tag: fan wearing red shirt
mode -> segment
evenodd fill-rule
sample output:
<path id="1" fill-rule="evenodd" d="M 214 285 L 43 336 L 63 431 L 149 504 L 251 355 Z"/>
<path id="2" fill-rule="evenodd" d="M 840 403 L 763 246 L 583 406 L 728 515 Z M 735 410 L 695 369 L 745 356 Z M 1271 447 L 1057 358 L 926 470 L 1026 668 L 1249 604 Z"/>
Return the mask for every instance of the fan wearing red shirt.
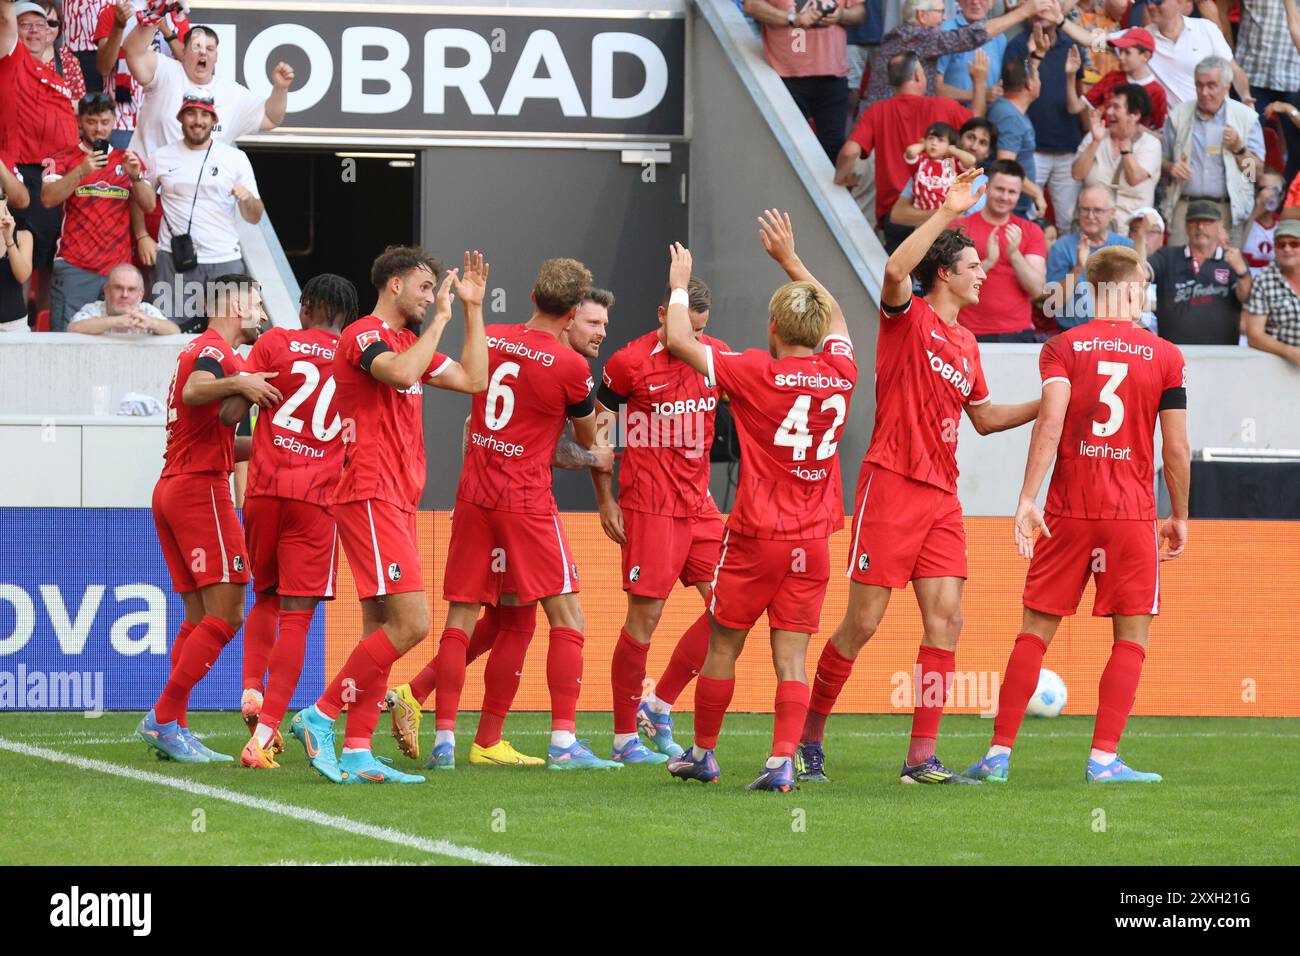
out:
<path id="1" fill-rule="evenodd" d="M 966 772 L 976 778 L 1005 781 L 1009 772 L 1009 757 L 1028 703 L 1036 688 L 1043 658 L 1063 617 L 1074 615 L 1090 576 L 1097 586 L 1092 615 L 1112 617 L 1113 647 L 1100 679 L 1092 748 L 1085 770 L 1088 783 L 1160 782 L 1161 775 L 1134 770 L 1117 756 L 1118 744 L 1136 696 L 1153 616 L 1159 612 L 1159 564 L 1181 555 L 1186 547 L 1190 461 L 1187 428 L 1185 360 L 1177 346 L 1139 327 L 1145 302 L 1146 270 L 1144 260 L 1132 249 L 1111 246 L 1089 256 L 1087 278 L 1095 291 L 1096 319 L 1052 338 L 1041 351 L 1042 406 L 1031 440 L 1015 523 L 1015 539 L 1021 555 L 1030 559 L 1023 599 L 1022 625 L 1004 674 L 991 745 L 985 756 Z M 1160 527 L 1155 507 L 1154 436 L 1157 420 L 1162 436 L 1164 473 L 1173 515 Z M 1048 467 L 1055 464 L 1044 510 L 1035 502 Z"/>
<path id="2" fill-rule="evenodd" d="M 787 792 L 795 787 L 793 757 L 809 699 L 806 665 L 807 644 L 817 628 L 830 574 L 828 537 L 844 523 L 837 449 L 859 370 L 839 304 L 797 258 L 790 216 L 768 209 L 758 221 L 764 248 L 791 278 L 769 301 L 768 350 L 718 351 L 695 339 L 687 311 L 691 255 L 680 243 L 672 246 L 669 285 L 673 290 L 667 318 L 667 348 L 728 394 L 741 443 L 741 467 L 735 507 L 730 515 L 708 601 L 712 625 L 708 652 L 696 685 L 694 746 L 666 762 L 671 776 L 715 783 L 721 774 L 713 752 L 734 691 L 736 661 L 753 626 L 766 611 L 777 681 L 772 749 L 765 767 L 748 789 Z"/>
<path id="3" fill-rule="evenodd" d="M 236 346 L 254 341 L 265 318 L 259 287 L 248 275 L 223 275 L 208 284 L 206 310 L 209 328 L 182 349 L 168 392 L 165 464 L 153 493 L 152 508 L 160 544 L 175 588 L 184 602 L 185 619 L 172 646 L 170 677 L 156 703 L 136 730 L 147 745 L 166 758 L 189 763 L 232 760 L 229 756 L 213 753 L 188 731 L 186 712 L 191 689 L 204 677 L 244 621 L 244 590 L 249 578 L 244 538 L 231 495 L 230 478 L 236 457 L 234 431 L 220 420 L 221 401 L 236 394 L 265 409 L 283 398 L 268 373 L 246 374 Z"/>
<path id="4" fill-rule="evenodd" d="M 551 738 L 546 764 L 560 770 L 605 769 L 622 765 L 596 757 L 574 734 L 583 666 L 584 620 L 578 596 L 578 569 L 561 524 L 552 490 L 551 462 L 566 420 L 572 420 L 576 444 L 599 454 L 599 467 L 610 467 L 612 447 L 597 447 L 594 384 L 586 360 L 561 340 L 591 286 L 591 273 L 575 259 L 561 258 L 543 262 L 532 292 L 533 314 L 527 323 L 489 327 L 489 387 L 472 404 L 443 585 L 449 612 L 437 655 L 436 737 L 428 765 L 437 770 L 455 769 L 454 726 L 464 682 L 469 636 L 482 605 L 525 606 L 540 603 L 550 625 L 546 678 L 551 701 Z M 501 741 L 499 723 L 512 701 L 518 683 L 492 666 L 492 659 L 505 652 L 500 644 L 494 646 L 485 673 L 485 698 L 495 701 L 482 717 L 491 724 L 486 734 L 477 735 L 469 756 L 473 762 L 494 762 L 486 752 Z M 541 764 L 542 760 L 511 752 L 506 759 L 519 764 Z M 508 581 L 512 593 L 503 598 Z"/>
<path id="5" fill-rule="evenodd" d="M 909 747 L 900 778 L 905 783 L 970 783 L 964 778 L 947 770 L 935 755 L 935 741 L 955 666 L 955 652 L 960 634 L 962 593 L 968 569 L 962 510 L 957 495 L 956 443 L 963 410 L 981 435 L 1017 427 L 1036 416 L 1038 401 L 1012 405 L 992 405 L 974 336 L 957 322 L 958 311 L 979 301 L 987 278 L 970 238 L 948 227 L 985 193 L 971 188 L 980 171 L 976 168 L 960 173 L 941 208 L 900 245 L 887 262 L 882 290 L 876 374 L 876 413 L 872 439 L 859 473 L 850 542 L 848 609 L 821 655 L 801 745 L 805 779 L 825 779 L 823 743 L 826 721 L 859 653 L 878 628 L 895 588 L 913 587 L 925 629 L 914 673 L 919 675 Z M 913 296 L 913 275 L 922 283 L 923 297 Z"/>
<path id="6" fill-rule="evenodd" d="M 463 275 L 449 269 L 438 283 L 442 266 L 419 248 L 392 245 L 373 262 L 370 278 L 379 296 L 373 313 L 349 324 L 341 334 L 332 364 L 336 410 L 343 422 L 345 454 L 342 473 L 332 498 L 339 536 L 353 575 L 361 604 L 364 636 L 315 704 L 293 715 L 290 730 L 305 748 L 311 767 L 335 783 L 421 783 L 424 777 L 402 773 L 373 757 L 372 738 L 392 665 L 427 636 L 430 624 L 416 537 L 416 512 L 426 481 L 426 460 L 423 433 L 423 384 L 472 395 L 486 386 L 487 352 L 481 311 L 488 270 L 481 254 L 465 252 Z M 438 352 L 437 345 L 452 316 L 452 285 L 465 310 L 465 339 L 460 363 Z M 342 758 L 335 754 L 334 724 L 346 703 L 348 712 Z M 411 327 L 422 323 L 431 304 L 434 312 L 418 337 Z"/>
<path id="7" fill-rule="evenodd" d="M 604 365 L 597 412 L 611 420 L 622 414 L 628 436 L 620 465 L 618 499 L 613 494 L 613 473 L 592 471 L 604 533 L 621 546 L 623 586 L 629 606 L 611 662 L 614 724 L 613 759 L 626 763 L 655 764 L 682 753 L 672 737 L 671 707 L 702 665 L 707 651 L 710 624 L 705 611 L 679 639 L 665 673 L 644 702 L 642 698 L 648 648 L 668 597 L 677 583 L 696 588 L 707 602 L 708 585 L 720 554 L 724 523 L 709 490 L 711 447 L 720 388 L 667 350 L 665 325 L 671 289 L 665 291 L 658 313 L 659 327 L 626 344 Z M 731 352 L 726 343 L 705 334 L 711 308 L 711 291 L 702 279 L 692 276 L 688 285 L 688 316 L 698 341 L 718 352 Z M 654 752 L 638 740 L 638 726 L 644 731 Z"/>
<path id="8" fill-rule="evenodd" d="M 317 603 L 333 599 L 338 557 L 337 532 L 330 502 L 343 465 L 342 419 L 334 405 L 336 387 L 332 368 L 340 330 L 357 318 L 357 293 L 351 281 L 325 273 L 309 280 L 301 290 L 300 329 L 276 327 L 260 337 L 245 363 L 248 371 L 272 373 L 285 399 L 260 415 L 253 433 L 243 514 L 256 599 L 244 626 L 242 715 L 252 735 L 239 757 L 244 766 L 261 769 L 278 767 L 272 755 L 284 750 L 279 727 L 301 673 L 308 632 Z M 247 401 L 235 395 L 223 401 L 222 422 L 233 426 L 243 419 L 250 407 Z"/>

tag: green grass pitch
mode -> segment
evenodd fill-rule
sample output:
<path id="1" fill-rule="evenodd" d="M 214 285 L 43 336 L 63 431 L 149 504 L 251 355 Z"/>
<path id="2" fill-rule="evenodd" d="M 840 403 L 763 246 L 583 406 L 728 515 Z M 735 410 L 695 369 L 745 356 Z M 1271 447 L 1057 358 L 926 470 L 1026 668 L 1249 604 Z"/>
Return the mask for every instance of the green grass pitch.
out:
<path id="1" fill-rule="evenodd" d="M 457 768 L 416 786 L 336 786 L 316 776 L 291 738 L 280 771 L 259 772 L 227 765 L 179 766 L 157 761 L 133 735 L 139 714 L 0 714 L 0 864 L 195 864 L 516 862 L 551 865 L 610 864 L 1295 864 L 1300 858 L 1295 827 L 1300 799 L 1290 758 L 1300 741 L 1300 720 L 1287 719 L 1136 718 L 1130 721 L 1122 750 L 1134 766 L 1163 773 L 1162 785 L 1087 786 L 1082 776 L 1093 720 L 1085 716 L 1026 722 L 1007 786 L 953 787 L 903 786 L 896 780 L 909 720 L 898 716 L 832 717 L 827 739 L 829 784 L 809 785 L 789 795 L 745 792 L 769 746 L 771 715 L 729 715 L 718 752 L 723 778 L 711 787 L 671 780 L 662 766 L 591 772 L 469 767 L 467 760 L 476 714 L 460 723 Z M 985 748 L 992 724 L 977 717 L 949 716 L 944 721 L 938 755 L 957 770 L 965 768 Z M 191 724 L 213 749 L 236 754 L 246 739 L 237 713 L 202 713 Z M 547 716 L 523 713 L 508 720 L 507 736 L 523 753 L 545 754 Z M 580 714 L 579 735 L 590 735 L 598 752 L 610 744 L 608 714 Z M 402 769 L 415 770 L 386 736 L 386 716 L 375 741 Z M 678 740 L 690 741 L 690 715 L 678 717 Z M 157 777 L 184 782 L 186 790 L 165 786 Z M 82 762 L 53 762 L 53 752 Z"/>

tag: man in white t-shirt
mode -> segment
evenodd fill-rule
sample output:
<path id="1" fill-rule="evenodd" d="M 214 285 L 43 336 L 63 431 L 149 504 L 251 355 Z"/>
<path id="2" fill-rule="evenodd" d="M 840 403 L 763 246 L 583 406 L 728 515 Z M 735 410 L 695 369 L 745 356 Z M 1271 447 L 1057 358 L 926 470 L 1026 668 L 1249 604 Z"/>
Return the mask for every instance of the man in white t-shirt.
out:
<path id="1" fill-rule="evenodd" d="M 1194 73 L 1197 63 L 1213 54 L 1233 62 L 1233 53 L 1217 23 L 1208 19 L 1187 17 L 1191 7 L 1189 0 L 1161 0 L 1152 10 L 1152 20 L 1149 25 L 1156 42 L 1156 50 L 1148 66 L 1168 92 L 1168 104 L 1171 109 L 1179 103 L 1196 99 Z M 1248 79 L 1234 60 L 1232 65 L 1233 85 L 1247 105 L 1253 105 Z"/>
<path id="2" fill-rule="evenodd" d="M 253 224 L 260 220 L 264 211 L 251 164 L 243 151 L 214 137 L 214 129 L 219 120 L 212 97 L 197 90 L 184 94 L 178 116 L 183 131 L 181 139 L 155 150 L 148 179 L 165 203 L 153 276 L 154 302 L 168 318 L 181 319 L 183 330 L 203 315 L 204 302 L 203 289 L 208 280 L 226 274 L 244 272 L 236 215 Z M 187 269 L 178 268 L 184 264 L 183 236 L 188 234 L 196 261 Z"/>

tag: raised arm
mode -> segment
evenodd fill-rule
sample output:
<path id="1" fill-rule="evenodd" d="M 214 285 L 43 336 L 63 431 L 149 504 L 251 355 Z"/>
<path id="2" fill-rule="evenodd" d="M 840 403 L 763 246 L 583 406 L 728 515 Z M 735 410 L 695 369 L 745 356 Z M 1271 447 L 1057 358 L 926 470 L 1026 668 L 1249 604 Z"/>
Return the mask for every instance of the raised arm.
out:
<path id="1" fill-rule="evenodd" d="M 97 42 L 96 59 L 96 69 L 102 75 L 108 75 L 114 72 L 122 45 L 124 29 L 134 14 L 134 9 L 130 0 L 120 0 L 114 7 L 114 22 L 108 37 Z"/>
<path id="2" fill-rule="evenodd" d="M 881 306 L 901 306 L 912 300 L 912 272 L 941 233 L 954 221 L 966 213 L 985 192 L 986 186 L 982 185 L 978 191 L 972 192 L 971 185 L 982 174 L 977 166 L 960 173 L 954 181 L 942 206 L 912 232 L 887 260 L 881 294 Z"/>
<path id="3" fill-rule="evenodd" d="M 159 27 L 159 21 L 147 19 L 138 23 L 121 44 L 121 49 L 127 60 L 128 69 L 141 86 L 148 87 L 154 80 L 158 64 L 158 57 L 152 46 L 153 38 Z"/>
<path id="4" fill-rule="evenodd" d="M 1015 516 L 1015 538 L 1018 550 L 1026 558 L 1032 558 L 1034 543 L 1034 529 L 1039 528 L 1045 536 L 1051 536 L 1036 500 L 1044 478 L 1056 455 L 1063 428 L 1064 419 L 1070 396 L 1070 384 L 1064 381 L 1051 381 L 1044 384 L 1036 422 L 1032 433 L 1023 483 Z"/>
<path id="5" fill-rule="evenodd" d="M 0 3 L 0 58 L 7 56 L 16 47 L 17 39 L 17 27 L 15 7 L 13 3 Z"/>
<path id="6" fill-rule="evenodd" d="M 1160 411 L 1159 416 L 1162 439 L 1162 454 L 1165 482 L 1169 492 L 1171 504 L 1171 516 L 1161 528 L 1160 537 L 1168 546 L 1166 552 L 1160 556 L 1160 560 L 1170 560 L 1182 554 L 1187 542 L 1187 524 L 1189 501 L 1190 471 L 1190 452 L 1187 430 L 1187 412 L 1185 408 L 1167 408 Z"/>
<path id="7" fill-rule="evenodd" d="M 811 273 L 796 254 L 792 225 L 789 215 L 774 209 L 764 210 L 764 215 L 758 218 L 760 237 L 767 252 L 782 268 L 792 281 L 805 281 L 814 285 L 827 296 L 831 303 L 831 325 L 829 334 L 848 337 L 848 327 L 841 308 L 834 296 Z"/>
<path id="8" fill-rule="evenodd" d="M 451 363 L 430 382 L 437 387 L 472 394 L 486 390 L 488 378 L 488 358 L 482 305 L 485 298 L 489 266 L 477 250 L 471 254 L 468 250 L 464 254 L 463 270 L 460 275 L 453 274 L 456 294 L 460 299 L 465 312 L 465 338 L 460 361 Z"/>
<path id="9" fill-rule="evenodd" d="M 446 271 L 437 291 L 433 314 L 415 343 L 401 352 L 384 351 L 377 355 L 370 364 L 369 373 L 376 380 L 399 389 L 409 388 L 419 382 L 433 360 L 442 334 L 451 317 L 450 285 L 456 277 L 456 269 Z"/>
<path id="10" fill-rule="evenodd" d="M 998 17 L 985 22 L 985 28 L 990 37 L 996 36 L 1006 32 L 1016 25 L 1028 19 L 1032 16 L 1038 16 L 1050 18 L 1055 22 L 1060 22 L 1060 12 L 1054 0 L 1033 0 L 1024 3 Z"/>
<path id="11" fill-rule="evenodd" d="M 260 127 L 263 132 L 274 129 L 283 123 L 287 108 L 287 96 L 295 76 L 293 69 L 287 63 L 280 61 L 273 69 L 271 76 L 273 90 L 264 105 L 264 115 Z"/>
<path id="12" fill-rule="evenodd" d="M 692 257 L 688 249 L 678 241 L 669 246 L 670 255 L 669 286 L 672 291 L 665 321 L 666 347 L 671 354 L 685 362 L 712 382 L 709 365 L 709 348 L 697 340 L 689 317 L 687 288 L 692 272 Z"/>

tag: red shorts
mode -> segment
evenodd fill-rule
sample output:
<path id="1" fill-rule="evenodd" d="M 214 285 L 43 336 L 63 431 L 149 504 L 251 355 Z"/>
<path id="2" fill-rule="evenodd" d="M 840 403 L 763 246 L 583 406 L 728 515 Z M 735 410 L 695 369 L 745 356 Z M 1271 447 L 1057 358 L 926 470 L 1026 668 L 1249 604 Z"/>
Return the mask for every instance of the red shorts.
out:
<path id="1" fill-rule="evenodd" d="M 666 599 L 678 581 L 685 586 L 711 581 L 720 553 L 724 527 L 722 516 L 715 510 L 695 516 L 677 517 L 626 510 L 623 514 L 626 543 L 622 548 L 623 589 L 639 597 Z"/>
<path id="2" fill-rule="evenodd" d="M 158 479 L 152 498 L 152 510 L 162 550 L 176 593 L 188 593 L 218 583 L 246 584 L 250 578 L 243 530 L 238 520 L 231 495 L 228 475 L 216 471 L 168 476 Z"/>
<path id="3" fill-rule="evenodd" d="M 254 496 L 246 498 L 243 516 L 255 590 L 259 592 L 273 592 L 282 596 L 320 597 L 333 600 L 338 558 L 338 535 L 333 515 L 328 508 L 309 502 L 273 496 Z"/>
<path id="4" fill-rule="evenodd" d="M 396 593 L 418 592 L 424 590 L 417 542 L 416 513 L 404 511 L 391 503 L 377 498 L 333 504 L 333 512 L 341 542 L 351 568 L 359 599 L 364 600 Z"/>
<path id="5" fill-rule="evenodd" d="M 1075 614 L 1090 575 L 1096 582 L 1093 616 L 1158 614 L 1159 606 L 1159 523 L 1145 520 L 1096 520 L 1045 515 L 1051 537 L 1039 536 L 1027 574 L 1023 598 L 1024 606 L 1047 615 L 1068 616 Z"/>
<path id="6" fill-rule="evenodd" d="M 965 579 L 968 575 L 966 542 L 960 502 L 955 494 L 870 463 L 864 463 L 858 477 L 847 575 L 857 583 L 900 589 L 916 578 L 955 577 Z"/>
<path id="7" fill-rule="evenodd" d="M 452 530 L 444 577 L 443 596 L 447 602 L 497 604 L 502 593 L 513 592 L 522 604 L 561 594 L 578 592 L 578 569 L 557 514 L 530 514 L 494 510 L 457 499 L 452 517 Z"/>
<path id="8" fill-rule="evenodd" d="M 817 631 L 824 597 L 828 586 L 830 561 L 828 538 L 780 540 L 760 539 L 737 534 L 729 530 L 725 534 L 709 597 L 709 612 L 720 626 L 734 630 L 751 629 L 766 610 L 771 628 L 811 634 Z"/>

